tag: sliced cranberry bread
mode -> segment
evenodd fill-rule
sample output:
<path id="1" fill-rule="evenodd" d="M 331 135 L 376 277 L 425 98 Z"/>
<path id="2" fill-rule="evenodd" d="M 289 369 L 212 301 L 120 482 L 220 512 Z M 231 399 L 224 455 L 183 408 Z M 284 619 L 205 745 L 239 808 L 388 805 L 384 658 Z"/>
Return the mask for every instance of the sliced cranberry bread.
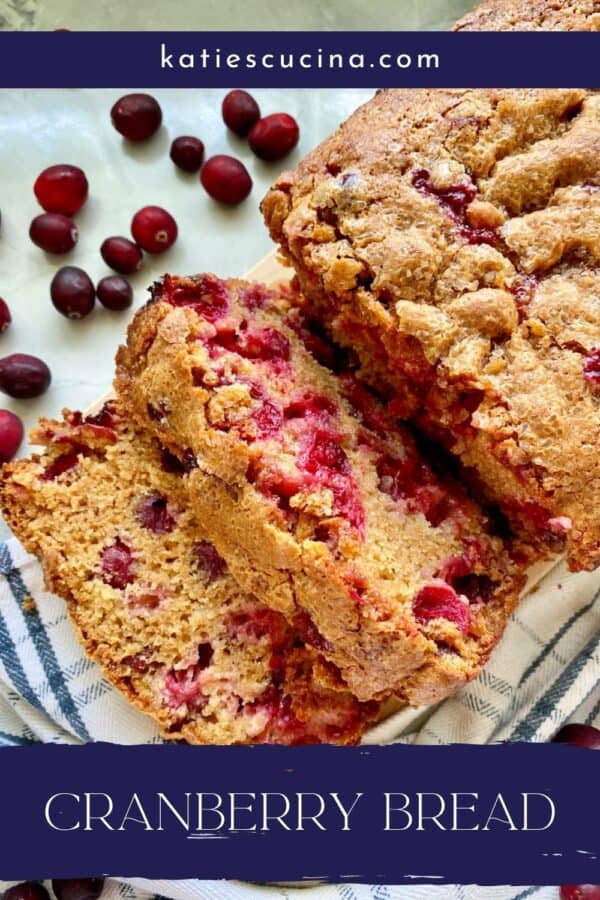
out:
<path id="1" fill-rule="evenodd" d="M 525 31 L 600 31 L 600 0 L 486 0 L 456 22 L 453 31 L 504 31 L 508 30 Z"/>
<path id="2" fill-rule="evenodd" d="M 377 713 L 377 703 L 361 704 L 342 687 L 333 670 L 308 649 L 280 615 L 238 589 L 221 558 L 187 508 L 180 467 L 151 437 L 133 429 L 129 418 L 112 402 L 95 418 L 67 412 L 63 422 L 43 420 L 32 438 L 44 447 L 42 454 L 3 467 L 1 497 L 6 519 L 25 547 L 42 561 L 48 587 L 63 597 L 87 653 L 99 663 L 108 679 L 139 708 L 153 717 L 166 737 L 195 743 L 274 742 L 289 744 L 309 742 L 355 743 Z"/>
<path id="3" fill-rule="evenodd" d="M 453 480 L 422 453 L 411 433 L 388 414 L 375 395 L 356 381 L 343 358 L 303 317 L 289 288 L 276 289 L 205 275 L 187 279 L 168 276 L 154 287 L 153 300 L 137 315 L 129 330 L 128 343 L 118 354 L 116 389 L 143 427 L 150 429 L 187 470 L 186 480 L 191 505 L 237 581 L 277 611 L 340 670 L 351 691 L 363 700 L 393 692 L 414 705 L 440 698 L 477 673 L 500 634 L 523 581 L 521 566 L 511 559 L 507 546 L 492 531 L 490 520 Z"/>
<path id="4" fill-rule="evenodd" d="M 309 311 L 361 357 L 363 376 L 377 384 L 403 415 L 417 420 L 475 471 L 493 500 L 501 502 L 507 515 L 534 540 L 567 550 L 572 569 L 594 568 L 600 557 L 600 95 L 577 90 L 392 90 L 379 93 L 291 172 L 281 176 L 262 204 L 269 230 L 296 271 Z"/>

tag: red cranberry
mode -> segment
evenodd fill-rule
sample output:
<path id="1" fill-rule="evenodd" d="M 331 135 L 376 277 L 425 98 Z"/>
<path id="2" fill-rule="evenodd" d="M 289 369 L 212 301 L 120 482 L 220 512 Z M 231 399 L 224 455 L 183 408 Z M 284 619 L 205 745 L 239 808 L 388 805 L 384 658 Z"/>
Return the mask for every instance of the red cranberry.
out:
<path id="1" fill-rule="evenodd" d="M 289 341 L 284 334 L 272 327 L 243 331 L 223 330 L 215 336 L 214 343 L 229 351 L 249 359 L 255 359 L 267 361 L 277 359 L 288 360 L 290 353 Z"/>
<path id="2" fill-rule="evenodd" d="M 185 705 L 192 711 L 199 711 L 206 705 L 206 698 L 198 681 L 202 668 L 198 665 L 193 664 L 185 669 L 171 669 L 165 677 L 165 687 L 168 703 L 171 707 L 176 708 Z"/>
<path id="3" fill-rule="evenodd" d="M 51 374 L 47 365 L 39 358 L 25 354 L 16 353 L 0 359 L 0 390 L 16 399 L 27 399 L 37 397 L 46 391 L 51 381 Z"/>
<path id="4" fill-rule="evenodd" d="M 68 252 L 76 245 L 78 238 L 78 231 L 72 219 L 60 213 L 43 213 L 33 219 L 30 226 L 29 235 L 32 242 L 45 251 L 54 254 L 62 254 Z"/>
<path id="5" fill-rule="evenodd" d="M 108 309 L 115 311 L 121 311 L 131 306 L 133 299 L 133 292 L 130 284 L 125 278 L 119 275 L 114 275 L 105 277 L 99 281 L 96 290 L 100 303 Z"/>
<path id="6" fill-rule="evenodd" d="M 93 310 L 95 299 L 95 291 L 92 281 L 84 270 L 74 266 L 65 266 L 57 271 L 50 285 L 50 291 L 52 302 L 56 309 L 65 316 L 72 319 L 78 319 L 86 316 Z"/>
<path id="7" fill-rule="evenodd" d="M 138 246 L 126 237 L 117 236 L 113 236 L 104 240 L 100 248 L 100 252 L 103 259 L 109 267 L 122 274 L 133 274 L 141 268 L 143 260 L 142 252 Z"/>
<path id="8" fill-rule="evenodd" d="M 0 333 L 5 331 L 11 323 L 12 319 L 9 308 L 7 304 L 4 299 L 0 298 Z"/>
<path id="9" fill-rule="evenodd" d="M 103 580 L 112 587 L 116 589 L 124 589 L 126 586 L 134 581 L 133 568 L 133 554 L 130 548 L 120 538 L 116 538 L 113 544 L 105 548 L 101 555 L 101 570 Z"/>
<path id="10" fill-rule="evenodd" d="M 10 461 L 16 453 L 21 443 L 23 437 L 24 431 L 21 420 L 13 413 L 6 409 L 0 409 L 0 462 L 4 463 Z"/>
<path id="11" fill-rule="evenodd" d="M 585 884 L 581 885 L 569 885 L 560 887 L 560 896 L 561 900 L 600 900 L 600 885 L 592 885 Z"/>
<path id="12" fill-rule="evenodd" d="M 513 280 L 509 289 L 514 296 L 520 321 L 527 317 L 530 304 L 534 298 L 538 283 L 536 276 L 518 275 Z"/>
<path id="13" fill-rule="evenodd" d="M 253 414 L 252 418 L 256 425 L 258 436 L 263 439 L 273 436 L 279 432 L 283 425 L 283 414 L 281 409 L 278 405 L 265 398 L 258 409 Z"/>
<path id="14" fill-rule="evenodd" d="M 64 454 L 56 458 L 46 469 L 42 478 L 47 481 L 51 481 L 59 477 L 66 472 L 76 467 L 79 461 L 79 451 L 73 451 Z"/>
<path id="15" fill-rule="evenodd" d="M 241 203 L 248 195 L 252 188 L 252 180 L 246 168 L 239 160 L 227 155 L 217 155 L 210 158 L 201 170 L 201 183 L 209 195 L 219 202 L 229 205 L 235 205 Z"/>
<path id="16" fill-rule="evenodd" d="M 199 570 L 203 573 L 206 583 L 210 584 L 222 576 L 226 571 L 226 564 L 213 545 L 206 541 L 198 541 L 193 548 L 193 555 Z"/>
<path id="17" fill-rule="evenodd" d="M 458 217 L 464 216 L 466 209 L 475 197 L 477 193 L 477 186 L 472 183 L 461 183 L 445 187 L 437 187 L 430 181 L 430 173 L 426 170 L 418 170 L 413 173 L 412 182 L 415 188 L 424 195 L 432 194 L 439 198 L 440 202 L 448 207 Z"/>
<path id="18" fill-rule="evenodd" d="M 233 613 L 227 616 L 226 623 L 228 633 L 242 642 L 255 643 L 265 637 L 270 639 L 271 646 L 283 647 L 289 644 L 290 634 L 286 619 L 279 613 L 267 608 L 256 608 L 250 607 L 245 610 Z"/>
<path id="19" fill-rule="evenodd" d="M 40 882 L 23 882 L 7 889 L 2 896 L 4 900 L 50 900 L 50 896 L 46 888 Z"/>
<path id="20" fill-rule="evenodd" d="M 112 124 L 120 134 L 128 140 L 135 142 L 143 141 L 152 137 L 159 128 L 162 121 L 162 112 L 160 106 L 153 96 L 143 93 L 132 93 L 122 97 L 112 106 L 111 115 Z"/>
<path id="21" fill-rule="evenodd" d="M 299 139 L 299 128 L 295 119 L 290 115 L 283 113 L 275 113 L 260 119 L 251 129 L 248 136 L 249 145 L 254 153 L 262 159 L 269 161 L 276 161 L 281 159 L 289 153 L 296 145 Z"/>
<path id="22" fill-rule="evenodd" d="M 177 224 L 172 216 L 163 208 L 156 206 L 146 206 L 138 211 L 133 217 L 131 225 L 131 231 L 135 241 L 142 249 L 152 254 L 159 254 L 169 249 L 174 243 L 178 234 Z"/>
<path id="23" fill-rule="evenodd" d="M 52 879 L 52 888 L 57 900 L 97 900 L 101 895 L 103 891 L 105 878 L 100 877 L 92 878 L 68 879 Z"/>
<path id="24" fill-rule="evenodd" d="M 192 136 L 181 136 L 173 140 L 170 150 L 170 158 L 177 167 L 189 173 L 197 172 L 201 168 L 204 157 L 204 143 L 199 139 Z"/>
<path id="25" fill-rule="evenodd" d="M 339 438 L 325 430 L 317 429 L 309 438 L 306 448 L 301 455 L 299 462 L 309 473 L 316 473 L 323 469 L 349 475 L 350 469 L 346 453 L 339 443 Z"/>
<path id="26" fill-rule="evenodd" d="M 136 517 L 140 525 L 145 528 L 156 534 L 163 534 L 171 532 L 175 526 L 176 521 L 173 515 L 169 512 L 167 500 L 156 492 L 143 498 L 139 503 L 136 509 Z"/>
<path id="27" fill-rule="evenodd" d="M 463 601 L 451 587 L 443 582 L 439 581 L 430 583 L 421 589 L 413 601 L 413 612 L 416 619 L 420 622 L 424 623 L 437 618 L 443 618 L 455 623 L 461 632 L 466 632 L 469 624 L 469 611 L 468 604 Z"/>
<path id="28" fill-rule="evenodd" d="M 205 274 L 196 279 L 192 284 L 177 288 L 167 295 L 167 301 L 174 306 L 191 306 L 199 316 L 206 318 L 209 322 L 215 322 L 223 317 L 228 313 L 230 306 L 230 298 L 226 285 L 220 280 L 209 274 Z"/>
<path id="29" fill-rule="evenodd" d="M 88 196 L 88 182 L 84 172 L 77 166 L 62 164 L 49 167 L 42 171 L 36 180 L 34 186 L 34 193 L 42 208 L 48 212 L 71 216 L 83 206 Z"/>
<path id="30" fill-rule="evenodd" d="M 226 125 L 239 136 L 245 137 L 253 126 L 260 118 L 260 109 L 255 99 L 247 92 L 243 90 L 236 89 L 229 92 L 225 97 L 222 104 L 222 113 L 223 119 Z"/>
<path id="31" fill-rule="evenodd" d="M 553 737 L 553 742 L 558 742 L 571 744 L 575 746 L 600 750 L 600 730 L 590 725 L 573 723 L 565 726 Z"/>
<path id="32" fill-rule="evenodd" d="M 584 377 L 593 393 L 600 393 L 600 348 L 596 348 L 587 355 L 584 365 Z"/>

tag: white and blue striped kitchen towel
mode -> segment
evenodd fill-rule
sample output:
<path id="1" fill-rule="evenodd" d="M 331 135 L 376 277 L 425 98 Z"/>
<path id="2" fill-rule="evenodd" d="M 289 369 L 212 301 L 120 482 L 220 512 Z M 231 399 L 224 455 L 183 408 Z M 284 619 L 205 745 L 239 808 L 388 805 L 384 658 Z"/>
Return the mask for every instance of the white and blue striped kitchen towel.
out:
<path id="1" fill-rule="evenodd" d="M 505 740 L 547 741 L 568 719 L 600 725 L 600 572 L 572 575 L 559 563 L 522 603 L 481 676 L 435 709 L 399 713 L 374 728 L 366 740 L 372 744 L 398 740 L 417 743 L 486 742 Z M 136 711 L 103 678 L 97 666 L 85 657 L 74 635 L 61 600 L 45 591 L 40 565 L 13 538 L 0 546 L 0 745 L 17 746 L 33 742 L 79 743 L 93 740 L 134 744 L 160 741 L 152 722 Z M 558 900 L 557 888 L 411 885 L 407 887 L 340 885 L 294 888 L 258 886 L 228 881 L 176 881 L 114 880 L 108 884 L 102 900 L 201 900 L 249 900 L 258 896 L 268 900 L 423 900 Z"/>

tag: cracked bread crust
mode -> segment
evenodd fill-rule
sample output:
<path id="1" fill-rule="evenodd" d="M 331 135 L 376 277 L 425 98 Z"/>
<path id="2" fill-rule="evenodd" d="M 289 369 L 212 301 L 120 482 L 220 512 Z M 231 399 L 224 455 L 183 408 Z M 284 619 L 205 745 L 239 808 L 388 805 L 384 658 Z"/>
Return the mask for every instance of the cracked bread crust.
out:
<path id="1" fill-rule="evenodd" d="M 289 289 L 271 290 L 234 280 L 222 282 L 211 275 L 180 279 L 168 276 L 154 288 L 154 298 L 133 320 L 126 345 L 118 352 L 116 390 L 143 428 L 150 430 L 184 464 L 190 504 L 238 582 L 284 616 L 310 643 L 339 668 L 351 691 L 362 701 L 394 693 L 415 706 L 441 699 L 477 673 L 501 634 L 524 580 L 522 563 L 513 560 L 501 539 L 490 534 L 488 519 L 453 480 L 434 474 L 406 430 L 386 414 L 380 402 L 336 365 L 334 348 L 318 335 L 307 334 Z M 330 366 L 319 365 L 309 348 Z"/>
<path id="2" fill-rule="evenodd" d="M 464 16 L 452 27 L 454 31 L 600 31 L 600 0 L 486 0 Z"/>
<path id="3" fill-rule="evenodd" d="M 285 619 L 240 590 L 188 509 L 181 476 L 151 437 L 134 429 L 119 407 L 112 402 L 99 416 L 85 419 L 79 414 L 65 412 L 63 421 L 42 420 L 33 439 L 44 446 L 42 454 L 3 467 L 1 498 L 7 521 L 26 548 L 42 560 L 47 586 L 67 601 L 68 611 L 87 654 L 99 663 L 107 679 L 143 712 L 155 718 L 165 738 L 193 743 L 355 743 L 377 714 L 378 703 L 361 704 L 347 692 L 334 671 L 287 626 Z"/>
<path id="4" fill-rule="evenodd" d="M 361 358 L 363 376 L 387 390 L 407 415 L 420 423 L 478 473 L 488 493 L 526 534 L 557 549 L 565 544 L 572 569 L 592 569 L 600 558 L 600 176 L 600 96 L 580 90 L 388 90 L 377 94 L 292 171 L 282 174 L 262 203 L 265 219 L 286 260 L 293 265 L 310 313 L 328 325 L 337 341 L 353 346 Z"/>

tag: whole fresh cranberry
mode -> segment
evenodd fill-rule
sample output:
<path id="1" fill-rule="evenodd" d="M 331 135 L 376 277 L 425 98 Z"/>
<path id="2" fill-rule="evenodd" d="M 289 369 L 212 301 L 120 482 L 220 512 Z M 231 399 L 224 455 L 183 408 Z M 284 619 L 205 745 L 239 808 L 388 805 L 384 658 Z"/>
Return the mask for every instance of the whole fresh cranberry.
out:
<path id="1" fill-rule="evenodd" d="M 139 247 L 132 241 L 125 237 L 119 236 L 112 236 L 104 240 L 100 248 L 101 256 L 108 266 L 121 274 L 132 274 L 141 268 L 143 260 L 143 254 Z"/>
<path id="2" fill-rule="evenodd" d="M 62 164 L 51 166 L 43 170 L 34 183 L 34 193 L 42 208 L 48 212 L 55 213 L 61 213 L 67 216 L 71 216 L 83 206 L 87 198 L 89 185 L 85 174 L 81 168 L 71 165 Z"/>
<path id="3" fill-rule="evenodd" d="M 600 750 L 600 730 L 590 725 L 572 723 L 562 727 L 553 738 L 553 742 L 567 743 L 576 746 Z"/>
<path id="4" fill-rule="evenodd" d="M 204 145 L 202 141 L 195 137 L 186 135 L 174 139 L 170 148 L 170 158 L 177 167 L 189 173 L 197 172 L 201 168 L 204 157 Z"/>
<path id="5" fill-rule="evenodd" d="M 27 399 L 39 396 L 46 391 L 51 381 L 51 374 L 49 368 L 41 359 L 27 354 L 16 353 L 0 359 L 0 391 L 18 399 Z"/>
<path id="6" fill-rule="evenodd" d="M 209 195 L 219 202 L 229 205 L 236 205 L 242 202 L 248 195 L 252 188 L 252 180 L 244 165 L 239 160 L 227 155 L 217 155 L 210 158 L 205 164 L 201 171 L 201 183 Z"/>
<path id="7" fill-rule="evenodd" d="M 131 225 L 131 231 L 134 239 L 141 248 L 151 254 L 159 254 L 169 249 L 177 239 L 178 231 L 177 225 L 173 217 L 163 208 L 156 206 L 146 206 L 138 211 L 133 217 Z"/>
<path id="8" fill-rule="evenodd" d="M 260 119 L 251 129 L 248 136 L 248 142 L 253 152 L 262 159 L 268 161 L 276 161 L 281 159 L 289 153 L 296 145 L 299 139 L 299 128 L 295 119 L 290 115 L 283 113 L 275 113 Z"/>
<path id="9" fill-rule="evenodd" d="M 54 254 L 63 254 L 73 249 L 78 239 L 78 231 L 72 219 L 60 213 L 43 213 L 33 219 L 30 226 L 29 235 L 32 242 L 45 251 Z"/>
<path id="10" fill-rule="evenodd" d="M 12 320 L 11 314 L 8 306 L 4 299 L 0 298 L 0 332 L 4 332 L 9 326 Z"/>
<path id="11" fill-rule="evenodd" d="M 95 291 L 92 281 L 84 270 L 75 266 L 65 266 L 57 271 L 50 285 L 50 293 L 53 304 L 58 311 L 65 316 L 72 319 L 78 319 L 86 316 L 93 310 L 95 299 Z"/>
<path id="12" fill-rule="evenodd" d="M 108 309 L 115 311 L 121 311 L 131 306 L 133 299 L 133 292 L 130 284 L 125 278 L 119 275 L 114 275 L 105 277 L 99 281 L 96 290 L 97 296 L 101 304 Z"/>
<path id="13" fill-rule="evenodd" d="M 100 877 L 92 878 L 66 879 L 52 879 L 52 888 L 57 900 L 97 900 L 101 895 L 103 891 L 105 878 Z"/>
<path id="14" fill-rule="evenodd" d="M 222 116 L 227 127 L 241 137 L 247 136 L 251 128 L 260 119 L 260 109 L 255 99 L 247 91 L 237 89 L 229 92 L 225 97 L 222 103 Z"/>
<path id="15" fill-rule="evenodd" d="M 146 140 L 153 136 L 159 128 L 162 122 L 162 110 L 155 98 L 145 93 L 133 93 L 121 97 L 113 106 L 111 110 L 111 120 L 113 125 L 122 136 L 133 142 L 138 142 Z"/>
<path id="16" fill-rule="evenodd" d="M 581 885 L 569 885 L 560 887 L 560 896 L 561 900 L 600 900 L 600 885 L 594 885 L 585 884 Z"/>
<path id="17" fill-rule="evenodd" d="M 50 900 L 50 896 L 44 885 L 38 882 L 22 882 L 7 889 L 3 895 L 3 900 Z"/>
<path id="18" fill-rule="evenodd" d="M 6 409 L 0 409 L 0 462 L 4 463 L 10 461 L 16 453 L 20 445 L 23 438 L 24 430 L 21 420 L 13 413 Z"/>

